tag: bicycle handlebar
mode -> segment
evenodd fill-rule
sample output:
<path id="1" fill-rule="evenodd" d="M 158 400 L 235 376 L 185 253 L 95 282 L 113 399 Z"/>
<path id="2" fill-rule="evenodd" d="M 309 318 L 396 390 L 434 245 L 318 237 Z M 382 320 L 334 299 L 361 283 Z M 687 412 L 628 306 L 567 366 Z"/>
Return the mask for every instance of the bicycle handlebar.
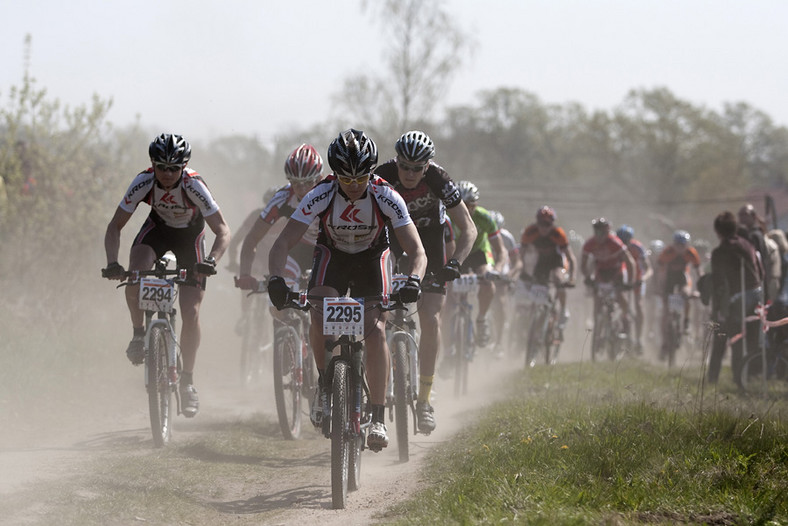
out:
<path id="1" fill-rule="evenodd" d="M 287 296 L 287 299 L 283 309 L 295 309 L 305 311 L 315 307 L 314 302 L 322 301 L 327 296 L 306 294 L 298 291 L 290 291 Z M 352 298 L 357 300 L 372 301 L 381 301 L 374 308 L 378 308 L 383 312 L 387 312 L 399 309 L 404 309 L 406 304 L 400 300 L 398 291 L 393 293 Z"/>

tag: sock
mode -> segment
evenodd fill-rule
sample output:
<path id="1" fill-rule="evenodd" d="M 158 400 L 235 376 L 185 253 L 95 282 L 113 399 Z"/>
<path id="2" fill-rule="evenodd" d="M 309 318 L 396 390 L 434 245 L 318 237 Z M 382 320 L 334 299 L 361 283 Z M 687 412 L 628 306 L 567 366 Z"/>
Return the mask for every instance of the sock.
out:
<path id="1" fill-rule="evenodd" d="M 423 403 L 429 403 L 434 376 L 429 376 L 419 375 L 419 389 L 417 399 L 418 402 Z"/>
<path id="2" fill-rule="evenodd" d="M 145 327 L 144 326 L 142 327 L 134 327 L 133 330 L 133 337 L 144 337 L 146 333 Z"/>
<path id="3" fill-rule="evenodd" d="M 180 382 L 182 385 L 186 385 L 193 384 L 193 372 L 182 372 L 181 374 L 181 378 Z"/>
<path id="4" fill-rule="evenodd" d="M 371 406 L 372 418 L 372 422 L 385 423 L 385 405 L 379 404 L 372 404 Z"/>

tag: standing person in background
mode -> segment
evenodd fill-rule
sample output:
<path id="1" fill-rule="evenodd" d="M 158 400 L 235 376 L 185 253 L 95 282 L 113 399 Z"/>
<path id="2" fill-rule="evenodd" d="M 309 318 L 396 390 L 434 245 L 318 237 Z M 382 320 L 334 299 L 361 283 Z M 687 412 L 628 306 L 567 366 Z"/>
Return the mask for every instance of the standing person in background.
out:
<path id="1" fill-rule="evenodd" d="M 762 281 L 763 271 L 755 250 L 751 243 L 737 233 L 737 223 L 734 214 L 726 210 L 714 219 L 714 228 L 720 243 L 712 252 L 711 258 L 712 280 L 712 320 L 719 324 L 720 330 L 715 336 L 709 361 L 707 376 L 708 381 L 713 384 L 717 382 L 725 349 L 729 339 L 742 332 L 742 300 L 744 304 L 745 317 L 753 313 L 757 304 L 762 301 Z M 741 388 L 741 368 L 743 360 L 743 341 L 746 339 L 748 349 L 752 350 L 757 348 L 760 335 L 760 322 L 758 320 L 746 323 L 746 336 L 731 344 L 733 381 Z M 744 290 L 742 290 L 742 273 L 744 278 Z"/>
<path id="2" fill-rule="evenodd" d="M 204 296 L 206 276 L 215 274 L 216 263 L 224 253 L 230 243 L 231 233 L 218 206 L 199 173 L 186 167 L 192 152 L 189 144 L 181 135 L 161 134 L 149 146 L 149 155 L 152 166 L 135 177 L 107 227 L 105 237 L 105 248 L 108 265 L 101 273 L 109 279 L 123 279 L 125 271 L 118 261 L 121 231 L 142 201 L 151 207 L 149 216 L 134 240 L 130 252 L 129 270 L 148 270 L 168 251 L 174 252 L 180 268 L 193 269 L 190 276 L 198 283 L 194 286 L 180 285 L 178 295 L 182 324 L 180 340 L 183 364 L 180 386 L 183 413 L 187 417 L 194 417 L 199 409 L 199 399 L 193 383 L 193 372 L 201 335 L 199 319 L 200 306 Z M 144 313 L 138 306 L 139 284 L 126 287 L 125 292 L 133 328 L 133 337 L 126 351 L 128 359 L 135 365 L 142 364 L 144 359 Z M 206 222 L 216 236 L 209 254 L 205 253 L 205 226 Z"/>
<path id="3" fill-rule="evenodd" d="M 753 205 L 748 203 L 741 207 L 738 213 L 739 227 L 739 236 L 743 237 L 749 241 L 754 247 L 763 267 L 765 273 L 763 277 L 764 299 L 770 301 L 775 298 L 779 280 L 779 268 L 774 268 L 780 262 L 770 257 L 771 253 L 775 252 L 776 247 L 771 241 L 767 242 L 766 231 L 766 222 L 757 213 Z"/>
<path id="4" fill-rule="evenodd" d="M 492 269 L 500 273 L 508 262 L 508 258 L 499 229 L 488 210 L 478 205 L 480 194 L 477 186 L 469 181 L 460 181 L 458 185 L 461 196 L 471 215 L 472 220 L 476 227 L 477 234 L 470 253 L 461 268 L 462 273 L 472 272 L 481 277 L 478 295 L 478 310 L 476 324 L 476 335 L 478 345 L 483 347 L 489 344 L 491 336 L 490 326 L 486 316 L 494 297 L 496 288 L 494 282 L 483 277 Z M 459 226 L 453 225 L 456 235 Z"/>
<path id="5" fill-rule="evenodd" d="M 644 318 L 643 298 L 645 294 L 645 288 L 647 280 L 652 276 L 653 272 L 650 262 L 645 249 L 641 243 L 634 238 L 634 229 L 628 225 L 623 225 L 617 229 L 616 233 L 619 238 L 627 247 L 635 263 L 635 274 L 632 292 L 635 311 L 635 351 L 642 354 L 642 337 Z"/>
<path id="6" fill-rule="evenodd" d="M 377 167 L 376 173 L 393 186 L 405 201 L 427 256 L 427 272 L 435 274 L 443 284 L 460 276 L 460 262 L 465 260 L 476 237 L 476 228 L 454 182 L 443 168 L 432 160 L 435 154 L 434 142 L 422 131 L 414 130 L 404 133 L 395 144 L 396 158 Z M 445 302 L 445 289 L 439 292 L 429 289 L 424 291 L 418 305 L 420 331 L 419 348 L 419 386 L 416 407 L 418 430 L 428 435 L 435 429 L 436 424 L 430 398 L 434 378 L 436 361 L 441 342 L 441 312 Z M 451 231 L 446 216 L 459 227 L 460 235 L 448 253 L 445 243 L 446 230 Z M 396 237 L 392 242 L 392 246 L 396 245 Z"/>

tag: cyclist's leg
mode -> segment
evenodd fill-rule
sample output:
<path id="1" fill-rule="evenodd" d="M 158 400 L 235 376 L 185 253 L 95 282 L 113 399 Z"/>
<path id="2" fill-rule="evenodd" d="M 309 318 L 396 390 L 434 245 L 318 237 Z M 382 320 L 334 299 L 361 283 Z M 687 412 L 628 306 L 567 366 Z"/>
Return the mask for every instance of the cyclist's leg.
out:
<path id="1" fill-rule="evenodd" d="M 642 349 L 642 337 L 644 321 L 643 300 L 644 290 L 644 286 L 643 282 L 638 282 L 633 289 L 633 297 L 635 320 L 635 344 L 638 349 Z"/>
<path id="2" fill-rule="evenodd" d="M 420 332 L 419 351 L 420 386 L 418 395 L 419 401 L 428 402 L 439 348 L 441 344 L 441 312 L 444 304 L 445 296 L 439 293 L 423 293 L 418 305 Z M 430 384 L 424 386 L 424 381 Z"/>

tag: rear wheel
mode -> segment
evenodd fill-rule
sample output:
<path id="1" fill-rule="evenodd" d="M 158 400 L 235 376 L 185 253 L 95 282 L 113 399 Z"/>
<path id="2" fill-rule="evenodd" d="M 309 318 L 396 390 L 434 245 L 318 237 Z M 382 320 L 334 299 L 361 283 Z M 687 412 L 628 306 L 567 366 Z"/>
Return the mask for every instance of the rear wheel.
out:
<path id="1" fill-rule="evenodd" d="M 408 442 L 409 434 L 408 424 L 409 416 L 409 406 L 408 393 L 410 389 L 407 341 L 403 338 L 399 337 L 394 340 L 392 350 L 394 409 L 397 440 L 400 461 L 405 462 L 409 460 L 409 446 Z"/>
<path id="2" fill-rule="evenodd" d="M 332 384 L 331 443 L 331 469 L 332 491 L 332 505 L 334 509 L 345 509 L 348 487 L 349 458 L 350 454 L 350 431 L 349 427 L 350 419 L 350 387 L 349 368 L 347 363 L 342 361 L 335 361 Z"/>
<path id="3" fill-rule="evenodd" d="M 150 420 L 153 440 L 155 447 L 163 447 L 171 438 L 172 412 L 172 389 L 168 375 L 167 350 L 167 336 L 162 326 L 155 326 L 151 329 L 149 345 L 146 356 L 146 365 L 148 377 L 147 389 L 148 393 Z"/>
<path id="4" fill-rule="evenodd" d="M 302 415 L 301 411 L 303 370 L 297 370 L 297 353 L 302 353 L 301 341 L 293 327 L 284 325 L 278 328 L 275 334 L 273 368 L 273 375 L 276 407 L 281 430 L 286 439 L 297 439 L 300 434 Z"/>

